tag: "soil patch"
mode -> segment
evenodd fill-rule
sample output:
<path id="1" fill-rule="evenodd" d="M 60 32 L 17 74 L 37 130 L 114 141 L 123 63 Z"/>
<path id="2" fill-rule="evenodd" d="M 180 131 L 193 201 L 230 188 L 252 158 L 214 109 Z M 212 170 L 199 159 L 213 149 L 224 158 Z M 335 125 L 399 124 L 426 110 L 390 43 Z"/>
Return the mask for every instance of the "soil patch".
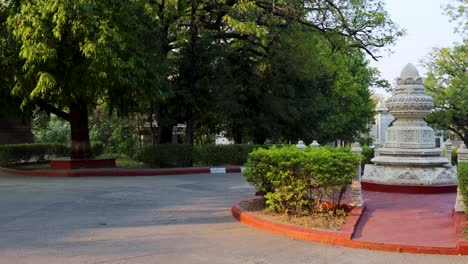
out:
<path id="1" fill-rule="evenodd" d="M 327 213 L 315 213 L 307 216 L 287 215 L 279 214 L 266 208 L 265 201 L 264 199 L 253 199 L 255 200 L 243 201 L 239 204 L 241 209 L 259 217 L 278 222 L 288 224 L 304 227 L 318 229 L 333 231 L 341 231 L 346 219 L 346 215 L 332 216 Z"/>

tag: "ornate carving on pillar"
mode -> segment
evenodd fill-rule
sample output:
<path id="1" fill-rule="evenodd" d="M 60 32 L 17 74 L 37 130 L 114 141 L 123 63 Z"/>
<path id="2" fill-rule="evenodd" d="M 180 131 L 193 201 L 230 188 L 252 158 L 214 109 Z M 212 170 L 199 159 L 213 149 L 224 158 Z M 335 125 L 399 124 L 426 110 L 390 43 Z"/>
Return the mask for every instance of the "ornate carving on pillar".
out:
<path id="1" fill-rule="evenodd" d="M 424 185 L 457 184 L 457 179 L 453 169 L 446 157 L 441 157 L 441 150 L 435 147 L 435 134 L 433 129 L 427 125 L 424 118 L 432 109 L 434 103 L 432 97 L 425 95 L 423 81 L 414 65 L 408 64 L 403 69 L 400 76 L 397 80 L 397 84 L 394 95 L 387 100 L 386 104 L 389 111 L 396 119 L 392 126 L 388 128 L 384 147 L 379 149 L 379 154 L 371 161 L 376 165 L 366 165 L 363 179 L 370 182 L 399 184 Z"/>

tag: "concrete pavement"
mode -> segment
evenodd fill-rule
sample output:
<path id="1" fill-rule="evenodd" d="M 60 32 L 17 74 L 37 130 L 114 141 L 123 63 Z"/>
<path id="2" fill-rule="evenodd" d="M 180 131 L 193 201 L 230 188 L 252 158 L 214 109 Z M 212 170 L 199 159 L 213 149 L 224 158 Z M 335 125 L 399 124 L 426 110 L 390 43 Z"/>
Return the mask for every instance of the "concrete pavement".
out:
<path id="1" fill-rule="evenodd" d="M 464 263 L 468 263 L 468 257 L 431 255 L 417 255 L 347 248 L 291 239 L 245 226 L 231 217 L 230 207 L 233 201 L 252 196 L 254 189 L 246 183 L 240 174 L 198 174 L 187 175 L 128 177 L 50 178 L 11 176 L 0 176 L 0 264 L 23 263 L 87 263 L 277 263 Z"/>

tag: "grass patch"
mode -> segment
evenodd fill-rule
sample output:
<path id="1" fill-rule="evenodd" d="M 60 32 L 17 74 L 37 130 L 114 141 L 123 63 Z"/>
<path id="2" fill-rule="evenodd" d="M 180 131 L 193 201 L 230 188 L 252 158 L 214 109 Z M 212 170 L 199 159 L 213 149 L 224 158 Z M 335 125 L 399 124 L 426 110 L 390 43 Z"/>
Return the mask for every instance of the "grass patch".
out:
<path id="1" fill-rule="evenodd" d="M 241 202 L 239 205 L 242 209 L 251 213 L 259 217 L 286 224 L 290 224 L 303 227 L 326 230 L 335 231 L 341 231 L 345 223 L 346 215 L 332 216 L 327 213 L 314 213 L 309 215 L 303 216 L 280 214 L 274 212 L 266 208 L 264 199 L 256 199 L 254 200 Z"/>
<path id="2" fill-rule="evenodd" d="M 120 168 L 146 168 L 149 166 L 147 166 L 142 162 L 134 160 L 128 157 L 125 157 L 121 156 L 116 158 L 116 166 Z"/>

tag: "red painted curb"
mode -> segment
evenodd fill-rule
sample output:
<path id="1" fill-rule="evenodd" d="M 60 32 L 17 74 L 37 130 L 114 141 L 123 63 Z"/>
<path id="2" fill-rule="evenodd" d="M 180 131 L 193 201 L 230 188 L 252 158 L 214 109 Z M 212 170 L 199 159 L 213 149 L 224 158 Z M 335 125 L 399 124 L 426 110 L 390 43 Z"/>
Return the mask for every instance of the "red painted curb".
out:
<path id="1" fill-rule="evenodd" d="M 0 172 L 1 172 L 13 175 L 24 176 L 53 177 L 82 177 L 105 176 L 154 176 L 171 175 L 194 174 L 207 174 L 211 173 L 211 168 L 207 167 L 193 168 L 165 169 L 125 169 L 111 168 L 103 169 L 63 170 L 19 170 L 0 167 Z M 226 167 L 226 173 L 241 173 L 241 168 L 239 167 Z"/>
<path id="2" fill-rule="evenodd" d="M 434 186 L 412 185 L 401 185 L 381 184 L 362 181 L 361 184 L 363 190 L 366 190 L 380 192 L 400 193 L 413 194 L 427 194 L 448 193 L 457 193 L 457 185 L 446 185 Z"/>
<path id="3" fill-rule="evenodd" d="M 454 209 L 452 213 L 453 225 L 453 229 L 456 235 L 457 241 L 457 247 L 459 248 L 460 254 L 464 255 L 468 254 L 468 241 L 464 240 L 464 230 L 468 225 L 467 220 L 467 216 L 463 213 L 465 212 L 455 212 L 455 210 Z"/>
<path id="4" fill-rule="evenodd" d="M 239 202 L 261 198 L 257 197 L 256 198 L 246 199 L 234 202 L 231 208 L 231 211 L 234 218 L 247 225 L 260 229 L 294 238 L 330 244 L 355 248 L 361 248 L 375 250 L 408 253 L 441 254 L 447 255 L 468 254 L 468 247 L 465 247 L 464 240 L 462 244 L 457 242 L 457 247 L 432 247 L 405 245 L 379 243 L 362 241 L 352 239 L 352 235 L 356 226 L 359 221 L 360 217 L 365 209 L 365 207 L 357 207 L 353 208 L 342 231 L 329 231 L 300 227 L 276 222 L 258 217 L 248 212 L 242 211 L 239 205 Z"/>
<path id="5" fill-rule="evenodd" d="M 342 241 L 350 240 L 354 232 L 356 226 L 365 207 L 355 207 L 351 210 L 350 214 L 342 231 L 332 231 L 315 229 L 302 227 L 280 223 L 258 217 L 250 213 L 244 211 L 240 208 L 239 204 L 244 201 L 248 201 L 256 199 L 263 199 L 259 197 L 241 200 L 236 202 L 232 205 L 231 210 L 233 217 L 245 224 L 265 230 L 295 238 L 333 244 L 338 244 Z"/>

